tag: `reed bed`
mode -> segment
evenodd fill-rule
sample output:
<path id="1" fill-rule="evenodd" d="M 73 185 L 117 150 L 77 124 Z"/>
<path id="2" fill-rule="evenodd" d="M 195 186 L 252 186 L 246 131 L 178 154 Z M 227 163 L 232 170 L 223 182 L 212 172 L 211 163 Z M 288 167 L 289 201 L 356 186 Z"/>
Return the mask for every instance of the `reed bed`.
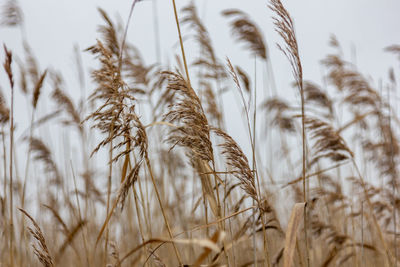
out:
<path id="1" fill-rule="evenodd" d="M 179 11 L 172 0 L 179 54 L 169 56 L 177 62 L 168 66 L 157 62 L 147 63 L 133 43 L 129 41 L 128 28 L 134 8 L 141 1 L 133 1 L 127 23 L 116 22 L 103 8 L 98 10 L 103 22 L 91 47 L 75 50 L 80 87 L 87 87 L 88 96 L 75 97 L 67 87 L 68 78 L 53 68 L 41 69 L 24 33 L 24 14 L 16 1 L 9 0 L 2 8 L 2 25 L 21 29 L 24 55 L 17 55 L 4 43 L 2 71 L 8 82 L 1 84 L 0 97 L 1 170 L 0 213 L 0 266 L 285 266 L 397 266 L 398 260 L 398 169 L 400 161 L 399 122 L 395 107 L 397 85 L 395 72 L 391 69 L 383 87 L 377 86 L 344 57 L 339 41 L 333 36 L 329 42 L 333 52 L 320 61 L 328 82 L 324 85 L 305 80 L 294 20 L 280 0 L 270 0 L 265 7 L 274 13 L 274 26 L 281 39 L 276 46 L 266 43 L 264 34 L 251 15 L 237 9 L 225 9 L 222 14 L 231 30 L 232 42 L 241 45 L 244 53 L 265 67 L 263 87 L 258 89 L 253 67 L 236 65 L 228 58 L 220 57 L 214 48 L 211 37 L 193 1 Z M 281 94 L 275 83 L 274 68 L 269 55 L 271 49 L 280 49 L 293 71 L 287 74 L 294 88 L 290 97 Z M 232 118 L 225 110 L 227 93 L 235 95 L 242 118 Z M 96 62 L 90 71 L 91 82 L 84 84 L 85 71 L 79 58 L 82 53 L 93 57 Z M 241 122 L 249 140 L 235 140 L 227 129 L 230 124 Z M 19 122 L 14 119 L 15 108 L 25 107 L 28 124 L 26 131 L 18 131 Z M 62 130 L 62 136 L 42 135 L 50 124 Z M 400 53 L 400 45 L 391 45 L 385 50 L 397 57 Z M 25 98 L 27 105 L 14 97 L 16 90 Z M 54 109 L 40 108 L 52 102 Z M 250 149 L 241 149 L 243 143 L 249 144 Z M 185 48 L 187 38 L 194 44 Z"/>

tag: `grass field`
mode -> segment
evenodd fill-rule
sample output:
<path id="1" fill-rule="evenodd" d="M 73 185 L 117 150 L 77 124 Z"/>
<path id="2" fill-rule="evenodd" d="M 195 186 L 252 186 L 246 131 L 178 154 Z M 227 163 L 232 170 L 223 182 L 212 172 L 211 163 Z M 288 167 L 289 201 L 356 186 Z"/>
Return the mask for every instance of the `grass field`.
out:
<path id="1" fill-rule="evenodd" d="M 158 62 L 147 63 L 127 34 L 131 16 L 137 1 L 133 1 L 130 16 L 125 22 L 116 21 L 103 9 L 98 10 L 103 21 L 92 46 L 76 50 L 74 60 L 81 97 L 72 96 L 66 84 L 77 77 L 66 76 L 52 67 L 40 67 L 40 58 L 36 57 L 24 32 L 25 22 L 17 1 L 9 0 L 2 7 L 2 25 L 21 29 L 24 54 L 16 55 L 12 46 L 4 44 L 1 74 L 5 79 L 0 88 L 0 186 L 0 266 L 303 266 L 398 266 L 398 212 L 400 208 L 398 191 L 400 151 L 398 139 L 397 92 L 396 70 L 388 69 L 388 78 L 377 85 L 344 56 L 339 40 L 333 36 L 329 41 L 331 52 L 320 63 L 324 71 L 324 85 L 304 79 L 295 21 L 280 0 L 270 0 L 265 8 L 273 12 L 274 29 L 280 37 L 277 46 L 267 46 L 262 30 L 249 14 L 237 9 L 226 9 L 221 14 L 231 31 L 230 45 L 238 45 L 254 62 L 254 66 L 241 66 L 215 51 L 211 37 L 195 5 L 189 2 L 183 9 L 176 9 L 175 0 L 170 0 L 176 25 L 176 42 L 180 54 L 169 54 L 169 65 Z M 280 71 L 272 64 L 269 54 L 272 49 L 280 50 L 292 69 L 286 74 L 292 85 L 290 95 L 283 94 L 276 84 L 274 75 Z M 248 140 L 235 140 L 227 129 L 232 125 L 242 128 Z M 81 60 L 82 55 L 90 55 L 94 62 L 87 78 Z M 385 52 L 400 56 L 400 45 L 388 45 Z M 22 110 L 26 124 L 14 116 Z M 237 109 L 241 116 L 235 117 L 226 110 Z M 192 43 L 189 50 L 186 45 L 188 38 Z M 161 40 L 154 40 L 157 49 Z"/>

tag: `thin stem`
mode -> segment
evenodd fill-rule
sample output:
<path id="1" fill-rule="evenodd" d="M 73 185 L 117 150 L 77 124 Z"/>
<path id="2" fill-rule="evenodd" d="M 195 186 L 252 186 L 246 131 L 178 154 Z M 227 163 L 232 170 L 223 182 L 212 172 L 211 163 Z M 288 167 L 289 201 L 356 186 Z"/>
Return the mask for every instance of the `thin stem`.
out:
<path id="1" fill-rule="evenodd" d="M 31 119 L 30 127 L 29 140 L 29 145 L 26 163 L 25 170 L 24 182 L 23 184 L 22 197 L 21 204 L 23 210 L 24 208 L 25 200 L 26 186 L 27 180 L 30 164 L 30 158 L 31 150 L 30 148 L 32 140 L 33 132 L 33 124 L 35 112 L 36 109 L 34 108 L 32 112 Z"/>
<path id="2" fill-rule="evenodd" d="M 114 118 L 111 124 L 110 135 L 110 139 L 109 158 L 109 171 L 108 176 L 107 195 L 107 203 L 106 214 L 109 214 L 110 208 L 111 186 L 112 188 L 112 168 L 113 150 L 113 146 L 114 126 Z M 105 245 L 104 249 L 105 251 L 105 255 L 107 258 L 108 243 L 108 239 L 109 229 L 107 224 L 107 226 L 105 238 Z"/>
<path id="3" fill-rule="evenodd" d="M 172 0 L 174 12 L 176 22 L 179 38 L 181 50 L 182 55 L 184 63 L 185 70 L 188 83 L 190 87 L 191 85 L 188 68 L 185 54 L 183 42 L 181 34 L 180 26 L 177 12 L 175 0 Z"/>
<path id="4" fill-rule="evenodd" d="M 126 24 L 124 33 L 122 43 L 120 48 L 119 57 L 119 69 L 121 69 L 122 64 L 123 52 L 126 40 L 127 34 L 128 29 L 129 25 L 133 12 L 135 5 L 137 1 L 138 0 L 133 0 L 130 11 L 127 22 Z"/>
<path id="5" fill-rule="evenodd" d="M 14 133 L 14 88 L 12 83 L 11 86 L 11 101 L 10 122 L 10 145 L 9 152 L 10 156 L 9 163 L 9 170 L 10 180 L 9 187 L 10 201 L 9 205 L 10 211 L 10 262 L 11 266 L 14 266 L 13 244 L 14 232 L 13 211 L 13 155 Z"/>
<path id="6" fill-rule="evenodd" d="M 261 204 L 262 199 L 261 198 L 261 192 L 259 179 L 257 170 L 257 163 L 255 155 L 255 132 L 256 106 L 256 102 L 254 109 L 254 116 L 253 133 L 250 123 L 249 111 L 249 107 L 247 107 L 243 92 L 241 87 L 239 83 L 237 85 L 241 98 L 242 104 L 244 106 L 246 117 L 247 128 L 249 136 L 252 151 L 253 163 L 253 170 L 255 170 L 254 179 L 257 183 L 257 187 L 254 182 L 257 192 L 257 198 L 258 204 Z M 268 267 L 270 266 L 269 257 L 269 253 L 266 241 L 267 241 L 265 229 L 265 225 L 264 218 L 262 215 L 262 210 L 258 206 L 261 216 L 262 224 L 264 240 L 264 253 L 267 258 L 266 262 L 267 260 Z M 228 65 L 231 66 L 233 73 L 234 70 L 228 58 Z M 256 92 L 253 100 L 256 101 Z M 233 75 L 237 75 L 234 72 Z M 254 90 L 256 91 L 256 86 Z M 256 264 L 256 260 L 254 264 Z"/>
<path id="7" fill-rule="evenodd" d="M 257 84 L 256 66 L 257 68 L 256 59 L 256 54 L 254 57 L 254 97 L 253 102 L 254 106 L 253 123 L 253 136 L 249 138 L 252 138 L 252 166 L 253 170 L 256 170 L 255 153 L 254 144 L 255 146 L 255 141 L 256 117 L 256 113 L 257 107 L 256 103 L 257 95 L 257 89 L 256 82 Z M 257 261 L 256 238 L 255 233 L 256 235 L 256 223 L 255 218 L 256 208 L 255 210 L 254 208 L 252 218 L 253 216 L 253 241 L 254 265 L 257 266 Z M 255 205 L 255 201 L 253 198 L 253 206 Z M 259 191 L 259 199 L 260 197 L 260 189 Z M 265 248 L 265 241 L 264 243 L 264 250 Z"/>
<path id="8" fill-rule="evenodd" d="M 391 255 L 390 250 L 389 250 L 386 242 L 383 236 L 382 230 L 375 215 L 373 206 L 370 199 L 366 186 L 366 185 L 360 171 L 353 157 L 352 159 L 353 165 L 355 168 L 363 189 L 363 193 L 364 193 L 367 204 L 370 211 L 373 222 L 376 229 L 378 233 L 378 236 L 381 242 L 387 257 L 385 259 L 385 266 L 390 266 L 390 264 L 392 260 L 393 255 Z"/>
<path id="9" fill-rule="evenodd" d="M 78 209 L 79 220 L 82 222 L 83 222 L 82 216 L 80 203 L 79 201 L 77 185 L 76 181 L 75 172 L 73 168 L 72 161 L 70 161 L 71 169 L 73 178 L 75 193 L 76 201 Z M 86 254 L 86 257 L 87 265 L 90 266 L 89 258 L 89 254 L 87 246 L 87 241 L 85 233 L 85 231 L 83 228 L 82 233 L 83 243 Z"/>
<path id="10" fill-rule="evenodd" d="M 362 243 L 361 252 L 361 265 L 364 266 L 364 201 L 362 201 L 361 204 L 361 245 Z"/>
<path id="11" fill-rule="evenodd" d="M 161 63 L 161 54 L 160 37 L 159 24 L 158 17 L 157 0 L 153 0 L 152 2 L 153 14 L 154 33 L 155 39 L 155 45 L 156 59 L 158 63 Z"/>
<path id="12" fill-rule="evenodd" d="M 393 215 L 393 228 L 394 226 L 393 233 L 394 253 L 395 267 L 397 267 L 397 236 L 397 228 L 396 207 L 396 175 L 393 175 L 391 179 L 392 179 L 392 191 L 393 197 L 392 195 Z M 390 150 L 391 164 L 393 169 L 395 168 L 393 144 L 392 124 L 391 123 L 392 113 L 390 99 L 390 88 L 388 88 L 388 105 L 389 113 L 388 118 L 390 138 Z"/>
<path id="13" fill-rule="evenodd" d="M 168 221 L 166 213 L 162 203 L 161 199 L 153 174 L 149 159 L 147 155 L 145 155 L 145 159 L 146 163 L 154 188 L 160 207 L 164 220 L 168 233 L 170 238 L 173 239 L 173 235 Z M 174 243 L 172 243 L 175 253 L 179 263 L 179 266 L 183 266 L 182 262 L 181 257 Z"/>
<path id="14" fill-rule="evenodd" d="M 144 233 L 141 217 L 140 210 L 138 203 L 138 194 L 137 194 L 135 186 L 133 184 L 132 189 L 132 190 L 134 197 L 134 201 L 136 210 L 136 214 L 139 227 L 140 234 L 142 242 L 143 243 L 145 242 Z M 146 255 L 147 253 L 147 246 L 144 246 L 143 250 Z M 132 165 L 130 160 L 129 159 L 128 164 L 130 169 L 132 169 Z M 144 266 L 148 266 L 147 262 Z M 145 215 L 143 212 L 143 217 L 145 217 Z"/>
<path id="15" fill-rule="evenodd" d="M 303 201 L 306 205 L 304 205 L 304 233 L 306 249 L 306 258 L 307 266 L 309 267 L 310 265 L 309 251 L 308 242 L 308 229 L 307 210 L 307 196 L 308 198 L 306 191 L 306 156 L 307 158 L 306 151 L 306 143 L 305 120 L 305 101 L 303 85 L 302 74 L 301 77 L 299 81 L 299 86 L 301 98 L 301 108 L 302 130 L 302 167 L 303 189 Z"/>
<path id="16" fill-rule="evenodd" d="M 259 200 L 260 204 L 262 200 L 261 192 L 261 188 L 259 176 L 257 170 L 257 162 L 255 146 L 256 140 L 256 135 L 257 101 L 257 57 L 255 54 L 254 61 L 254 98 L 253 102 L 254 106 L 253 111 L 254 112 L 253 117 L 253 146 L 252 150 L 253 164 L 252 168 L 255 170 L 255 178 L 256 176 L 258 195 Z M 266 231 L 266 227 L 265 223 L 262 209 L 259 209 L 262 223 L 263 235 L 264 260 L 263 263 L 267 262 L 267 266 L 270 267 L 270 259 L 267 242 L 268 242 Z M 255 264 L 257 263 L 257 259 L 255 259 Z"/>
<path id="17" fill-rule="evenodd" d="M 2 138 L 3 158 L 3 196 L 5 197 L 7 193 L 7 184 L 6 180 L 7 176 L 7 156 L 6 158 L 7 153 L 6 150 L 7 150 L 6 146 L 5 127 L 3 124 L 2 129 L 2 134 L 1 132 Z"/>

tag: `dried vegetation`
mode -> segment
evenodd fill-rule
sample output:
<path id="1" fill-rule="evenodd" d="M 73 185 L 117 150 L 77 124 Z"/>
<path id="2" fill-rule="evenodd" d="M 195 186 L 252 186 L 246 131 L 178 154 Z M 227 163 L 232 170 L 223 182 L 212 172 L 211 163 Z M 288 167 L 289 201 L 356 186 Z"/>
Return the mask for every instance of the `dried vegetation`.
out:
<path id="1" fill-rule="evenodd" d="M 24 34 L 24 15 L 17 1 L 8 0 L 2 7 L 0 24 L 6 27 L 20 27 L 23 38 L 24 59 L 12 53 L 14 49 L 4 46 L 3 80 L 0 89 L 1 190 L 0 195 L 0 266 L 303 266 L 398 266 L 398 216 L 400 209 L 398 172 L 400 153 L 398 137 L 399 121 L 392 97 L 397 89 L 395 70 L 389 70 L 389 79 L 381 89 L 345 60 L 338 39 L 329 40 L 334 52 L 321 61 L 328 83 L 324 86 L 303 79 L 303 70 L 293 19 L 280 0 L 270 0 L 268 6 L 274 15 L 273 21 L 280 40 L 277 48 L 289 59 L 296 91 L 290 99 L 277 92 L 267 45 L 262 31 L 247 13 L 236 9 L 222 11 L 231 30 L 233 40 L 239 43 L 259 61 L 267 64 L 263 88 L 255 88 L 259 83 L 249 72 L 249 66 L 236 66 L 228 59 L 223 63 L 213 46 L 211 37 L 193 2 L 184 7 L 177 18 L 181 50 L 185 74 L 157 62 L 146 64 L 138 49 L 126 38 L 126 28 L 109 17 L 105 10 L 98 9 L 104 23 L 98 28 L 99 39 L 81 53 L 91 54 L 98 64 L 91 71 L 90 96 L 86 99 L 75 99 L 62 74 L 52 69 L 41 70 Z M 235 140 L 226 128 L 241 119 L 226 115 L 224 103 L 226 93 L 238 96 L 248 140 Z M 28 130 L 20 132 L 14 119 L 14 103 L 21 107 L 22 99 L 13 99 L 16 89 L 27 102 Z M 193 61 L 187 66 L 183 40 L 193 41 L 196 49 L 187 52 Z M 41 129 L 56 124 L 60 137 L 44 135 Z M 77 56 L 77 66 L 81 87 L 85 73 Z M 400 55 L 399 44 L 386 47 L 387 52 Z M 269 89 L 266 99 L 257 101 L 257 91 Z M 50 113 L 43 113 L 46 101 L 55 105 Z M 239 145 L 250 143 L 249 153 Z M 297 97 L 301 106 L 289 100 Z M 51 89 L 50 99 L 44 92 Z"/>

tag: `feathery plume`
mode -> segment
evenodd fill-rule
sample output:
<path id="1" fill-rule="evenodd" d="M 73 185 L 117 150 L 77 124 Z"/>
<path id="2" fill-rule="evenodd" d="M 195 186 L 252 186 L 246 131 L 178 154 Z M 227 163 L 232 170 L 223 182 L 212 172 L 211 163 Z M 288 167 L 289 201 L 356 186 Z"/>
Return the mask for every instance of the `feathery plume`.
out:
<path id="1" fill-rule="evenodd" d="M 23 13 L 16 0 L 8 0 L 2 7 L 1 18 L 0 25 L 3 25 L 11 27 L 21 25 L 23 22 Z"/>
<path id="2" fill-rule="evenodd" d="M 354 156 L 352 152 L 345 143 L 345 142 L 339 134 L 339 133 L 334 130 L 331 125 L 316 118 L 306 117 L 305 123 L 311 138 L 314 142 L 313 147 L 314 150 L 313 157 L 311 160 L 310 165 L 312 165 L 322 158 L 329 158 L 336 162 L 345 160 Z"/>
<path id="3" fill-rule="evenodd" d="M 121 205 L 121 209 L 123 209 L 127 195 L 128 195 L 129 191 L 137 180 L 139 175 L 140 168 L 142 163 L 142 161 L 140 161 L 134 166 L 121 185 L 119 190 L 118 193 L 117 198 L 119 201 Z"/>
<path id="4" fill-rule="evenodd" d="M 62 84 L 63 82 L 62 77 L 58 74 L 54 74 L 53 77 L 53 85 L 54 89 L 52 94 L 52 98 L 55 100 L 58 105 L 59 109 L 64 109 L 69 116 L 70 116 L 70 120 L 65 122 L 67 124 L 72 124 L 77 126 L 79 130 L 79 131 L 83 131 L 81 123 L 81 117 L 72 100 L 61 88 L 62 88 Z"/>
<path id="5" fill-rule="evenodd" d="M 45 78 L 47 73 L 47 70 L 45 70 L 36 83 L 33 91 L 32 100 L 32 106 L 36 109 L 39 98 L 43 84 Z"/>
<path id="6" fill-rule="evenodd" d="M 34 160 L 44 163 L 46 171 L 47 171 L 52 174 L 53 178 L 52 181 L 56 184 L 61 184 L 62 181 L 61 176 L 56 164 L 52 158 L 52 154 L 48 147 L 43 143 L 43 141 L 35 137 L 29 138 L 30 142 L 30 148 L 32 151 Z"/>
<path id="7" fill-rule="evenodd" d="M 255 24 L 249 17 L 247 14 L 242 11 L 235 9 L 229 9 L 222 12 L 223 16 L 228 18 L 232 18 L 231 27 L 231 31 L 233 36 L 239 41 L 243 42 L 252 53 L 265 60 L 267 59 L 266 49 L 266 45 L 264 44 L 264 40 L 263 36 L 261 32 Z"/>
<path id="8" fill-rule="evenodd" d="M 0 124 L 4 124 L 5 123 L 9 120 L 10 116 L 10 112 L 8 107 L 7 107 L 5 99 L 1 90 L 0 91 Z"/>
<path id="9" fill-rule="evenodd" d="M 11 50 L 10 52 L 4 44 L 5 57 L 5 61 L 3 64 L 3 66 L 5 70 L 8 77 L 9 82 L 12 89 L 14 86 L 14 81 L 13 74 L 11 66 L 13 58 L 12 55 Z"/>
<path id="10" fill-rule="evenodd" d="M 270 0 L 271 4 L 269 6 L 274 13 L 278 16 L 274 18 L 274 24 L 278 33 L 282 38 L 284 42 L 283 46 L 277 44 L 278 48 L 283 52 L 290 62 L 295 80 L 300 91 L 304 90 L 303 89 L 303 75 L 298 46 L 294 26 L 292 19 L 290 15 L 283 5 L 280 0 Z"/>
<path id="11" fill-rule="evenodd" d="M 400 45 L 393 45 L 386 47 L 385 50 L 386 51 L 397 55 L 399 60 L 400 60 Z"/>
<path id="12" fill-rule="evenodd" d="M 295 131 L 295 124 L 292 116 L 288 114 L 287 114 L 290 110 L 288 103 L 286 103 L 283 99 L 276 97 L 275 98 L 269 99 L 264 102 L 262 106 L 268 113 L 272 119 L 271 122 L 272 125 L 277 127 L 283 131 L 290 133 L 296 132 Z"/>
<path id="13" fill-rule="evenodd" d="M 175 91 L 180 97 L 177 102 L 170 106 L 170 110 L 164 117 L 171 123 L 177 122 L 182 124 L 181 125 L 171 130 L 168 140 L 173 146 L 178 145 L 188 148 L 191 151 L 190 158 L 198 158 L 208 162 L 213 160 L 213 153 L 212 144 L 210 140 L 210 128 L 201 103 L 196 93 L 179 73 L 167 72 L 163 73 L 168 76 L 168 90 Z"/>
<path id="14" fill-rule="evenodd" d="M 238 75 L 238 76 L 244 85 L 244 89 L 245 89 L 247 93 L 250 93 L 251 89 L 251 85 L 250 80 L 248 75 L 241 67 L 237 65 L 236 67 L 235 65 L 235 69 Z"/>
<path id="15" fill-rule="evenodd" d="M 28 229 L 32 236 L 36 241 L 36 242 L 37 243 L 32 245 L 34 250 L 34 252 L 38 259 L 42 264 L 43 266 L 48 267 L 53 267 L 54 265 L 53 260 L 48 249 L 43 233 L 40 228 L 39 226 L 33 218 L 24 210 L 20 208 L 18 208 L 32 223 L 34 227 L 35 228 L 28 227 Z"/>
<path id="16" fill-rule="evenodd" d="M 194 29 L 195 33 L 193 37 L 199 46 L 199 52 L 200 56 L 193 62 L 193 65 L 199 68 L 199 88 L 200 92 L 204 91 L 204 101 L 206 114 L 220 124 L 223 118 L 222 113 L 218 105 L 218 97 L 221 92 L 220 83 L 227 76 L 223 66 L 215 53 L 209 33 L 199 17 L 198 12 L 192 0 L 190 4 L 182 9 L 183 16 L 181 20 L 183 25 L 188 25 L 190 29 Z M 217 86 L 217 91 L 214 93 L 212 83 L 210 79 L 214 81 Z"/>
<path id="17" fill-rule="evenodd" d="M 226 133 L 220 129 L 216 128 L 212 128 L 212 130 L 217 136 L 221 137 L 224 141 L 219 145 L 222 149 L 222 154 L 226 157 L 227 163 L 232 169 L 233 175 L 240 181 L 242 189 L 252 198 L 257 202 L 259 201 L 257 196 L 257 192 L 255 184 L 255 179 L 253 174 L 249 166 L 248 160 L 244 153 L 233 138 Z"/>
<path id="18" fill-rule="evenodd" d="M 304 84 L 304 91 L 305 99 L 306 103 L 313 103 L 321 107 L 322 108 L 327 109 L 329 117 L 333 118 L 333 104 L 327 93 L 322 90 L 318 85 L 314 83 L 309 81 L 305 81 Z"/>

